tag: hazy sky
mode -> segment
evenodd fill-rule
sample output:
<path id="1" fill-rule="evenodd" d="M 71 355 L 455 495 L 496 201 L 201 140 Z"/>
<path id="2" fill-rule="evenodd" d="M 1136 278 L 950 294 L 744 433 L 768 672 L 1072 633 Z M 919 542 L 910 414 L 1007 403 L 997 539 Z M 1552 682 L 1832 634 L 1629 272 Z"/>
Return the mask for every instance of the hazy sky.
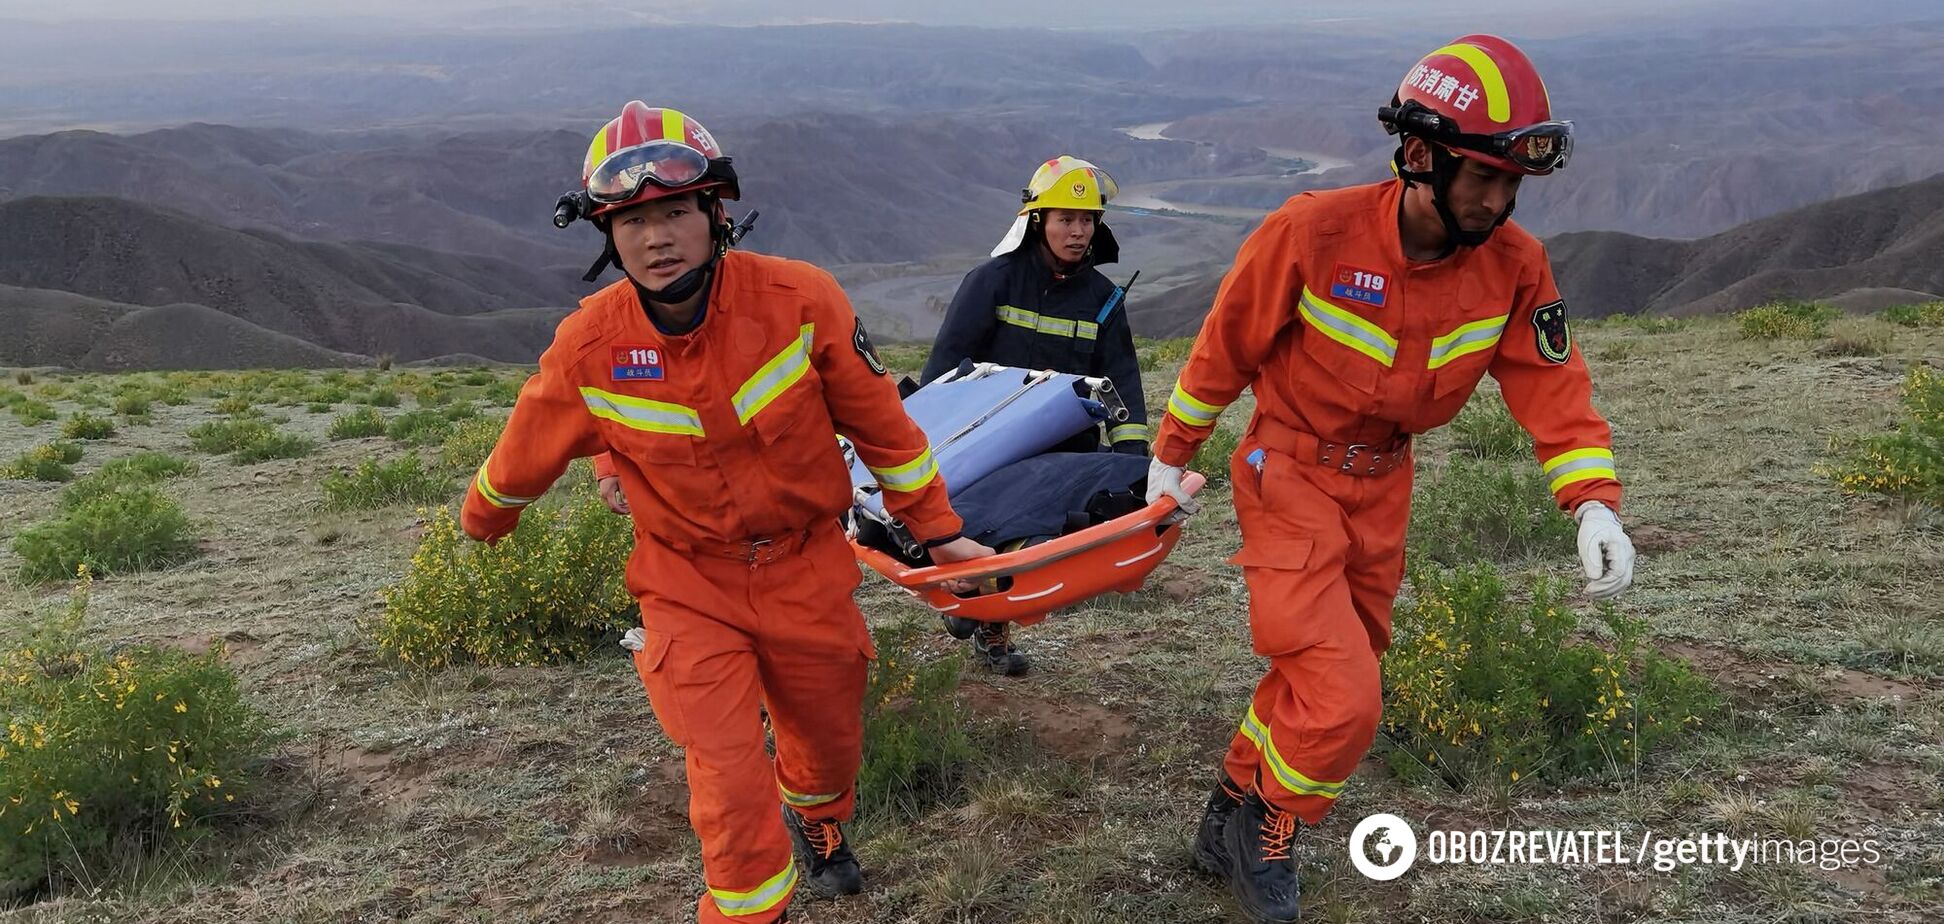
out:
<path id="1" fill-rule="evenodd" d="M 1474 0 L 1470 2 L 1419 0 L 1296 2 L 1289 0 L 989 0 L 937 2 L 906 0 L 568 0 L 558 3 L 515 3 L 501 0 L 305 0 L 91 0 L 73 5 L 43 0 L 0 0 L 0 18 L 61 22 L 91 20 L 256 20 L 290 17 L 320 17 L 347 24 L 405 20 L 417 23 L 482 27 L 551 25 L 585 28 L 607 23 L 699 22 L 728 25 L 821 20 L 898 20 L 940 25 L 1026 26 L 1091 29 L 1187 27 L 1290 23 L 1345 17 L 1380 23 L 1388 19 L 1438 24 L 1467 20 L 1504 31 L 1554 31 L 1580 24 L 1592 29 L 1610 23 L 1711 11 L 1728 21 L 1813 23 L 1855 21 L 1862 9 L 1887 19 L 1921 16 L 1935 4 L 1929 0 L 1853 0 L 1841 4 L 1810 0 L 1701 0 L 1683 3 L 1664 0 L 1607 0 L 1599 4 L 1564 4 L 1554 0 Z M 1530 21 L 1532 30 L 1515 28 Z"/>

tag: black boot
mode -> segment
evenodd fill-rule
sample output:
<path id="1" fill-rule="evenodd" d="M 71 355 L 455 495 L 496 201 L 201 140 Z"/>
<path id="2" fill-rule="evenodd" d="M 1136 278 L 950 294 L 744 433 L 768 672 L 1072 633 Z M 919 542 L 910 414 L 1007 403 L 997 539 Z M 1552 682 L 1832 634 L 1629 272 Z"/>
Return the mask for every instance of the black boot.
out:
<path id="1" fill-rule="evenodd" d="M 1208 798 L 1193 847 L 1196 860 L 1203 869 L 1211 874 L 1226 877 L 1230 875 L 1230 864 L 1225 835 L 1229 820 L 1241 804 L 1245 794 L 1233 785 L 1225 772 L 1220 775 L 1217 785 Z"/>
<path id="2" fill-rule="evenodd" d="M 952 637 L 962 640 L 969 639 L 983 625 L 980 621 L 941 613 L 941 618 L 947 631 Z"/>
<path id="3" fill-rule="evenodd" d="M 864 888 L 861 869 L 838 823 L 834 821 L 808 819 L 785 804 L 781 809 L 792 841 L 796 858 L 801 867 L 803 879 L 817 895 L 824 897 L 858 894 Z"/>
<path id="4" fill-rule="evenodd" d="M 1229 821 L 1225 838 L 1229 859 L 1231 890 L 1246 914 L 1258 924 L 1293 924 L 1299 920 L 1300 900 L 1300 876 L 1293 852 L 1293 841 L 1303 825 L 1294 815 L 1267 805 L 1258 793 L 1250 793 L 1242 801 Z"/>
<path id="5" fill-rule="evenodd" d="M 1011 623 L 984 623 L 972 638 L 975 648 L 982 657 L 988 670 L 1007 676 L 1015 676 L 1025 673 L 1030 665 L 1028 658 L 1017 650 L 1010 640 Z"/>

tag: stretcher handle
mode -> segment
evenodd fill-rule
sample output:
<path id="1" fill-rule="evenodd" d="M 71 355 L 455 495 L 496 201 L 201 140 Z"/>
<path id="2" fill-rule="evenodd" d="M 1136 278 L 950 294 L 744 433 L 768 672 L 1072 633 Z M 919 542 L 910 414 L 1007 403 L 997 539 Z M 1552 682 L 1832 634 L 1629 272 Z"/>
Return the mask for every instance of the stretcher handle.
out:
<path id="1" fill-rule="evenodd" d="M 882 563 L 889 564 L 900 586 L 933 585 L 955 580 L 979 581 L 1021 573 L 1119 539 L 1130 530 L 1114 527 L 1118 520 L 1139 517 L 1141 527 L 1160 524 L 1179 513 L 1178 503 L 1164 495 L 1138 512 L 1025 549 L 967 561 L 913 568 L 874 549 L 858 546 L 862 554 L 882 556 Z M 1199 473 L 1187 472 L 1182 479 L 1182 489 L 1193 497 L 1206 485 L 1206 478 Z"/>

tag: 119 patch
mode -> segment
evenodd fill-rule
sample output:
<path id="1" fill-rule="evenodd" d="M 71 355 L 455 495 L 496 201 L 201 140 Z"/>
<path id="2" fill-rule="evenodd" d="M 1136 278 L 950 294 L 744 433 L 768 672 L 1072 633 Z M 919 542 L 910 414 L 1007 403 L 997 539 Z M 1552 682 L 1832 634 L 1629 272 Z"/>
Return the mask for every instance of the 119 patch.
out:
<path id="1" fill-rule="evenodd" d="M 1376 307 L 1383 307 L 1387 299 L 1388 277 L 1384 274 L 1340 263 L 1335 268 L 1330 289 L 1331 297 L 1359 302 Z"/>
<path id="2" fill-rule="evenodd" d="M 1561 300 L 1536 308 L 1531 316 L 1535 331 L 1537 352 L 1545 359 L 1555 364 L 1565 364 L 1571 355 L 1571 343 L 1565 303 Z"/>
<path id="3" fill-rule="evenodd" d="M 617 345 L 611 347 L 611 381 L 641 380 L 660 381 L 665 378 L 665 368 L 662 353 L 658 347 L 641 345 Z"/>

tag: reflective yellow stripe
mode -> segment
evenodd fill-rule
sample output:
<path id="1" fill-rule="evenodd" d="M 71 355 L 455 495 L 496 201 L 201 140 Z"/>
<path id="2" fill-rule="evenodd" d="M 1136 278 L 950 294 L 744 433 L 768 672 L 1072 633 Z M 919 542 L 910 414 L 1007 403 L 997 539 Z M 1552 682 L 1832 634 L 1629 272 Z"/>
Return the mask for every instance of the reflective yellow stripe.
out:
<path id="1" fill-rule="evenodd" d="M 1334 799 L 1340 795 L 1346 785 L 1345 781 L 1324 782 L 1316 780 L 1293 769 L 1275 749 L 1269 727 L 1259 719 L 1255 709 L 1251 706 L 1241 727 L 1241 733 L 1256 745 L 1259 752 L 1279 783 L 1286 789 L 1294 793 Z"/>
<path id="2" fill-rule="evenodd" d="M 1150 439 L 1150 430 L 1146 424 L 1125 424 L 1109 429 L 1108 439 L 1109 443 L 1115 443 L 1132 440 L 1146 441 Z"/>
<path id="3" fill-rule="evenodd" d="M 1073 339 L 1095 340 L 1098 336 L 1098 325 L 1094 322 L 1061 318 L 1043 315 L 1036 312 L 1008 305 L 1000 305 L 995 308 L 995 316 L 1003 323 L 1045 334 Z"/>
<path id="4" fill-rule="evenodd" d="M 579 390 L 591 414 L 641 431 L 701 437 L 704 433 L 698 412 L 681 405 L 616 394 L 592 387 L 582 386 Z"/>
<path id="5" fill-rule="evenodd" d="M 803 378 L 810 365 L 810 356 L 814 335 L 814 324 L 803 324 L 800 329 L 799 338 L 762 366 L 734 393 L 733 402 L 740 422 L 746 424 L 759 412 L 770 404 L 782 393 Z"/>
<path id="6" fill-rule="evenodd" d="M 1442 336 L 1433 339 L 1428 361 L 1428 368 L 1436 369 L 1460 357 L 1492 348 L 1501 338 L 1509 316 L 1501 316 L 1467 323 Z"/>
<path id="7" fill-rule="evenodd" d="M 502 494 L 492 487 L 487 477 L 487 466 L 490 462 L 490 456 L 487 463 L 483 463 L 476 473 L 474 484 L 483 499 L 494 506 L 504 509 L 523 507 L 538 499 L 533 497 L 521 497 Z"/>
<path id="8" fill-rule="evenodd" d="M 1353 313 L 1321 299 L 1306 287 L 1302 291 L 1299 303 L 1299 312 L 1318 332 L 1373 359 L 1389 368 L 1395 360 L 1397 340 L 1380 327 Z"/>
<path id="9" fill-rule="evenodd" d="M 843 794 L 809 795 L 796 793 L 778 783 L 778 788 L 785 802 L 789 805 L 796 808 L 810 808 L 833 802 L 840 798 Z"/>
<path id="10" fill-rule="evenodd" d="M 1543 473 L 1550 478 L 1549 489 L 1556 493 L 1565 486 L 1581 481 L 1602 478 L 1618 481 L 1613 454 L 1608 448 L 1592 447 L 1569 451 L 1542 462 Z"/>
<path id="11" fill-rule="evenodd" d="M 662 112 L 662 139 L 676 141 L 687 144 L 688 140 L 683 124 L 683 115 L 679 110 L 664 108 Z"/>
<path id="12" fill-rule="evenodd" d="M 1187 392 L 1178 381 L 1168 405 L 1168 412 L 1185 424 L 1192 427 L 1200 427 L 1212 425 L 1227 405 L 1216 406 L 1201 401 Z"/>
<path id="13" fill-rule="evenodd" d="M 928 446 L 918 457 L 903 465 L 882 469 L 866 465 L 884 490 L 912 492 L 924 487 L 937 477 L 939 470 Z"/>
<path id="14" fill-rule="evenodd" d="M 1002 322 L 1029 329 L 1035 329 L 1038 318 L 1037 313 L 1007 305 L 1000 305 L 995 310 L 995 314 Z"/>
<path id="15" fill-rule="evenodd" d="M 1488 103 L 1488 116 L 1495 122 L 1503 124 L 1510 119 L 1510 100 L 1503 76 L 1496 62 L 1482 50 L 1472 44 L 1451 44 L 1436 50 L 1432 54 L 1448 54 L 1458 58 L 1470 66 L 1478 76 Z"/>
<path id="16" fill-rule="evenodd" d="M 797 882 L 797 872 L 793 857 L 782 871 L 756 888 L 748 891 L 740 892 L 710 887 L 709 893 L 718 910 L 729 916 L 745 916 L 769 911 L 788 899 Z"/>

